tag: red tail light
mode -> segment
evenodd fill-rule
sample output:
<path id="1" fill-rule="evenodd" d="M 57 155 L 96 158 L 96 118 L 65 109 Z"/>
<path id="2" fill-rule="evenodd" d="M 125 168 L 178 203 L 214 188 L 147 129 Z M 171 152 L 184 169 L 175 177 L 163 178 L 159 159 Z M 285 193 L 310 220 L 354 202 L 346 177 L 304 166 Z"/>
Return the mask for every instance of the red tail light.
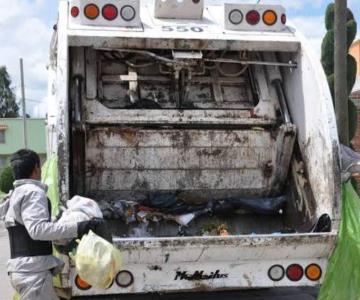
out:
<path id="1" fill-rule="evenodd" d="M 105 19 L 111 21 L 117 18 L 118 14 L 118 10 L 115 5 L 110 4 L 108 4 L 104 6 L 102 10 L 102 14 Z"/>
<path id="2" fill-rule="evenodd" d="M 246 21 L 251 25 L 255 25 L 259 23 L 260 19 L 260 15 L 257 11 L 253 10 L 252 10 L 248 12 L 246 16 Z"/>
<path id="3" fill-rule="evenodd" d="M 286 271 L 286 276 L 287 276 L 289 280 L 293 281 L 297 281 L 301 280 L 304 274 L 304 271 L 302 267 L 298 264 L 293 264 L 289 266 Z"/>
<path id="4" fill-rule="evenodd" d="M 71 16 L 75 18 L 76 17 L 79 15 L 80 11 L 78 7 L 75 6 L 71 8 Z"/>

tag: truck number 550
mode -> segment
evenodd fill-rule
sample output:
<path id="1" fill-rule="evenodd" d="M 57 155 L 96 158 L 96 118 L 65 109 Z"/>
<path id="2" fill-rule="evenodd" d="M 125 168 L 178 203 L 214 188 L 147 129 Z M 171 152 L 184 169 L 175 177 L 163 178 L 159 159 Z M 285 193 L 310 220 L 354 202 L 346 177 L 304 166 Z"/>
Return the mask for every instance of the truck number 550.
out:
<path id="1" fill-rule="evenodd" d="M 194 26 L 195 27 L 179 26 L 162 26 L 162 31 L 166 31 L 171 32 L 171 31 L 182 32 L 188 32 L 190 31 L 198 33 L 203 32 L 204 30 L 203 28 Z"/>

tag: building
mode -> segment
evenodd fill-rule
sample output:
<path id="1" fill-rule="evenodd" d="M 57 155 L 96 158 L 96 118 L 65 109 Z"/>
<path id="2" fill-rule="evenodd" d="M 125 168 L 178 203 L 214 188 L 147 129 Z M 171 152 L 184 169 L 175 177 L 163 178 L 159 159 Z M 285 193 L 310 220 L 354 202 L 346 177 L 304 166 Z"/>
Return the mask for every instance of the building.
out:
<path id="1" fill-rule="evenodd" d="M 358 93 L 356 92 L 360 91 L 360 39 L 359 39 L 353 43 L 350 48 L 349 53 L 356 59 L 357 63 L 357 76 L 355 85 L 353 89 L 353 93 Z M 356 97 L 356 95 L 351 95 L 352 98 Z M 356 103 L 357 102 L 356 100 L 358 99 L 355 99 Z"/>
<path id="2" fill-rule="evenodd" d="M 23 133 L 23 120 L 18 118 L 0 118 L 0 169 L 6 165 L 10 156 L 19 149 L 24 148 Z M 27 138 L 28 144 L 27 148 L 36 151 L 39 155 L 43 162 L 46 158 L 46 142 L 45 123 L 45 119 L 27 119 Z"/>
<path id="3" fill-rule="evenodd" d="M 355 41 L 350 48 L 349 54 L 350 53 L 356 59 L 357 63 L 357 75 L 356 82 L 353 89 L 352 93 L 350 96 L 351 99 L 357 107 L 358 114 L 357 119 L 357 131 L 355 136 L 352 141 L 352 144 L 357 152 L 360 152 L 360 39 L 356 41 Z M 358 192 L 360 195 L 360 176 L 357 176 L 356 179 L 358 183 Z"/>

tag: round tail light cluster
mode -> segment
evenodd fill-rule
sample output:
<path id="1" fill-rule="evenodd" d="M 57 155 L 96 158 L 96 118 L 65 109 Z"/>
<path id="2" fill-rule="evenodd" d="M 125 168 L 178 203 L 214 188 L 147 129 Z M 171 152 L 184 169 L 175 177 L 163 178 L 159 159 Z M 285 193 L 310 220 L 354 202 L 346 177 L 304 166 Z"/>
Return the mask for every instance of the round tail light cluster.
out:
<path id="1" fill-rule="evenodd" d="M 301 280 L 305 275 L 308 280 L 312 281 L 316 281 L 320 280 L 322 275 L 322 271 L 321 267 L 317 264 L 312 263 L 308 265 L 305 269 L 299 264 L 292 264 L 288 266 L 285 271 L 284 266 L 278 265 L 273 265 L 268 271 L 268 276 L 271 280 L 276 282 L 281 280 L 286 277 L 291 281 L 297 282 Z"/>
<path id="2" fill-rule="evenodd" d="M 101 10 L 101 14 L 105 20 L 112 21 L 120 16 L 123 20 L 128 21 L 132 21 L 136 16 L 136 12 L 135 8 L 130 5 L 125 5 L 120 8 L 120 14 L 118 9 L 115 5 L 111 4 L 105 4 Z M 100 15 L 100 9 L 98 5 L 94 3 L 91 3 L 86 5 L 83 12 L 86 18 L 90 20 L 96 20 Z M 73 6 L 70 11 L 71 16 L 74 18 L 78 17 L 80 13 L 79 7 Z"/>
<path id="3" fill-rule="evenodd" d="M 260 13 L 256 10 L 251 10 L 246 13 L 245 19 L 248 24 L 254 26 L 258 24 L 262 20 L 264 24 L 268 26 L 272 26 L 276 24 L 277 23 L 279 18 L 278 17 L 277 13 L 273 10 L 266 10 L 262 15 L 261 17 Z M 234 9 L 232 10 L 231 10 L 228 16 L 230 22 L 234 25 L 238 25 L 242 23 L 244 19 L 244 15 L 242 11 L 238 9 Z M 286 15 L 282 14 L 280 18 L 282 24 L 286 25 Z"/>
<path id="4" fill-rule="evenodd" d="M 116 284 L 120 287 L 123 288 L 127 288 L 133 284 L 134 282 L 134 278 L 133 274 L 129 271 L 125 270 L 121 270 L 117 275 L 115 279 Z M 83 291 L 86 291 L 92 288 L 92 286 L 84 280 L 78 275 L 75 278 L 75 284 L 77 288 Z M 114 280 L 109 287 L 110 289 L 114 283 Z"/>

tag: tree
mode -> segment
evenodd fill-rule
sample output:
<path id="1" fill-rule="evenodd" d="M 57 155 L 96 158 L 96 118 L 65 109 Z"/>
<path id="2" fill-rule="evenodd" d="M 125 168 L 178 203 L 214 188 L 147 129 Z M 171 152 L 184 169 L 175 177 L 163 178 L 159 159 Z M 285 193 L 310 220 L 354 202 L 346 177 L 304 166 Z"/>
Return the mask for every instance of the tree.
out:
<path id="1" fill-rule="evenodd" d="M 9 75 L 5 66 L 1 66 L 3 67 L 0 67 L 0 118 L 14 118 L 19 117 L 19 108 L 16 102 L 16 97 L 14 92 L 12 88 L 11 87 L 11 80 Z"/>
<path id="2" fill-rule="evenodd" d="M 11 168 L 12 167 L 8 166 L 1 171 L 0 178 L 0 191 L 6 194 L 11 190 L 13 189 L 13 184 L 14 180 Z"/>
<path id="3" fill-rule="evenodd" d="M 327 76 L 328 82 L 334 103 L 334 86 L 335 84 L 334 75 L 334 26 L 335 6 L 333 2 L 327 6 L 325 17 L 325 25 L 327 32 L 323 40 L 322 45 L 321 61 L 325 72 Z M 350 95 L 356 80 L 356 69 L 357 67 L 355 58 L 348 53 L 347 60 L 347 84 L 348 94 Z M 349 8 L 347 11 L 347 21 L 346 25 L 347 33 L 347 46 L 350 47 L 356 37 L 357 29 L 357 25 L 352 12 Z M 352 140 L 356 134 L 357 124 L 357 107 L 351 99 L 348 99 L 349 111 L 349 139 Z"/>

